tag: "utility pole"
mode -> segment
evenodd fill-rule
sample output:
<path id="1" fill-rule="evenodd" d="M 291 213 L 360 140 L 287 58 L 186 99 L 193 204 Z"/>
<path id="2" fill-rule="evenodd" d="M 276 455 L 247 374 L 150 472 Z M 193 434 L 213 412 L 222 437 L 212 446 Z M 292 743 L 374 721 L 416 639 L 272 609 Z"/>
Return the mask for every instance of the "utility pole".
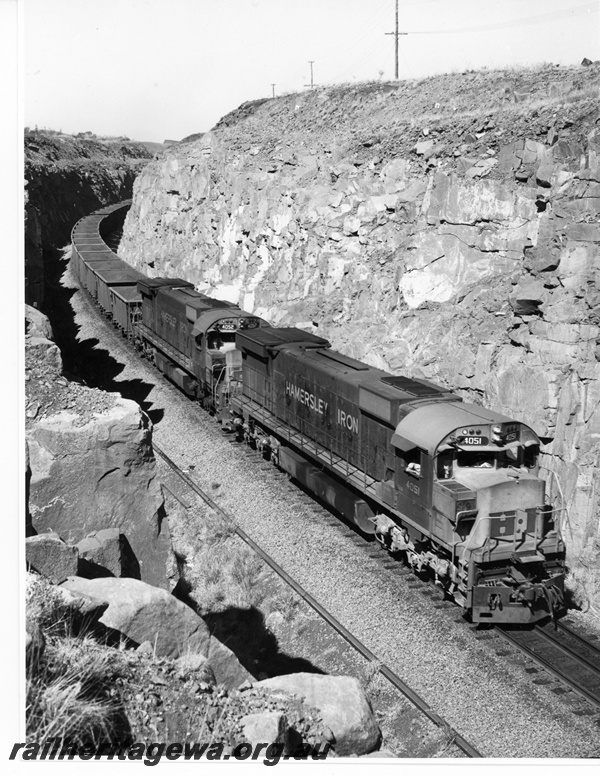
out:
<path id="1" fill-rule="evenodd" d="M 313 67 L 314 61 L 309 61 L 311 71 L 310 84 L 310 88 L 313 89 L 313 84 L 314 86 L 313 79 Z M 304 86 L 309 86 L 308 84 Z"/>
<path id="2" fill-rule="evenodd" d="M 273 83 L 271 84 L 272 88 L 272 96 L 274 99 L 275 95 L 275 85 L 277 85 Z"/>
<path id="3" fill-rule="evenodd" d="M 399 21 L 398 4 L 398 0 L 395 0 L 395 32 L 385 33 L 387 35 L 393 35 L 395 44 L 395 80 L 398 80 L 399 76 L 399 56 L 398 39 L 400 35 L 406 35 L 409 33 L 399 32 Z"/>

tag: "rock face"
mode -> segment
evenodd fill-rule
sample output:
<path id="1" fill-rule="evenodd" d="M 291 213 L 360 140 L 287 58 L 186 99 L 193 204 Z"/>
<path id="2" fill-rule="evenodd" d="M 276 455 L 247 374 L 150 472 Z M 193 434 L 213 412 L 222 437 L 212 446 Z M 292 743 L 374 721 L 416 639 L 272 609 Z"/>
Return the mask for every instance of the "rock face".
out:
<path id="1" fill-rule="evenodd" d="M 144 145 L 118 140 L 103 140 L 88 138 L 76 138 L 58 133 L 39 131 L 26 131 L 24 147 L 25 155 L 26 198 L 25 215 L 25 299 L 28 304 L 44 304 L 44 251 L 54 247 L 61 247 L 68 242 L 71 228 L 78 219 L 101 207 L 130 197 L 135 176 L 153 156 Z"/>
<path id="2" fill-rule="evenodd" d="M 233 653 L 213 637 L 204 621 L 189 608 L 164 590 L 134 579 L 120 579 L 110 578 L 89 580 L 71 576 L 62 586 L 74 594 L 85 595 L 109 604 L 99 621 L 107 627 L 117 630 L 140 644 L 149 641 L 152 645 L 156 655 L 174 658 L 191 653 L 198 653 L 207 658 L 218 683 L 233 688 L 252 677 L 241 665 Z"/>
<path id="3" fill-rule="evenodd" d="M 306 704 L 317 709 L 323 721 L 331 730 L 335 738 L 333 745 L 337 756 L 360 755 L 372 751 L 379 742 L 381 734 L 368 700 L 357 678 L 344 676 L 333 676 L 304 673 L 299 673 L 275 677 L 254 683 L 254 687 L 284 692 L 303 698 Z"/>
<path id="4" fill-rule="evenodd" d="M 63 411 L 38 421 L 27 434 L 32 475 L 29 504 L 33 527 L 39 532 L 54 530 L 68 543 L 75 544 L 93 531 L 114 527 L 126 537 L 129 545 L 129 576 L 136 576 L 152 584 L 167 586 L 168 565 L 171 560 L 170 538 L 167 522 L 162 520 L 160 487 L 155 479 L 156 469 L 146 420 L 137 403 L 118 398 L 112 408 L 88 420 L 83 419 L 75 412 Z"/>
<path id="5" fill-rule="evenodd" d="M 151 444 L 151 433 L 147 418 L 135 402 L 67 381 L 62 374 L 62 361 L 58 348 L 48 337 L 52 333 L 44 316 L 29 308 L 29 327 L 25 338 L 26 394 L 26 439 L 29 466 L 27 536 L 55 531 L 66 544 L 77 544 L 93 532 L 113 529 L 120 533 L 121 573 L 170 589 L 175 565 L 160 486 L 156 479 L 156 465 Z"/>
<path id="6" fill-rule="evenodd" d="M 507 74 L 502 72 L 442 76 L 424 81 L 317 90 L 243 106 L 198 140 L 171 148 L 139 176 L 119 253 L 147 274 L 185 277 L 209 294 L 232 301 L 276 324 L 304 326 L 330 339 L 334 348 L 391 372 L 432 379 L 474 400 L 531 424 L 546 441 L 542 461 L 554 503 L 566 507 L 561 524 L 571 566 L 577 571 L 584 547 L 598 534 L 600 399 L 600 229 L 600 129 L 595 101 L 600 71 L 596 67 Z M 490 111 L 474 116 L 472 109 L 484 93 Z"/>

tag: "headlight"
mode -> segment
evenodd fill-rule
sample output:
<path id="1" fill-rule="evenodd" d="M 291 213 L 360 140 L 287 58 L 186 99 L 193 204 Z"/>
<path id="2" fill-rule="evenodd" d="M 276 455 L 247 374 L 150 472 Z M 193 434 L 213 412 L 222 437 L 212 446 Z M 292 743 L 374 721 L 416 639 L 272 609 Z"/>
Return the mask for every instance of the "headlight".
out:
<path id="1" fill-rule="evenodd" d="M 497 444 L 503 444 L 502 427 L 499 425 L 493 425 L 491 431 L 491 441 Z"/>

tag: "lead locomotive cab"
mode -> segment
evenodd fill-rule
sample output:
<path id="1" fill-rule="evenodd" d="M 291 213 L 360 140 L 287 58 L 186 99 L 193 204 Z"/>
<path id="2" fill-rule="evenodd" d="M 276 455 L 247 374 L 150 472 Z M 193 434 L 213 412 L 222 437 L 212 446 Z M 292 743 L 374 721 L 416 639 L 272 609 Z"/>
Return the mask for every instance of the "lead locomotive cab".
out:
<path id="1" fill-rule="evenodd" d="M 376 521 L 381 525 L 380 536 L 398 548 L 402 543 L 411 563 L 419 568 L 427 566 L 433 570 L 438 583 L 462 605 L 469 609 L 474 622 L 528 623 L 546 617 L 562 605 L 564 547 L 558 527 L 559 514 L 545 503 L 545 483 L 539 476 L 538 460 L 540 440 L 528 426 L 486 409 L 460 402 L 446 402 L 417 407 L 399 423 L 391 440 L 398 456 L 397 505 L 408 517 L 420 507 L 430 512 L 431 540 L 416 544 L 405 537 L 394 543 L 395 531 L 384 517 Z"/>

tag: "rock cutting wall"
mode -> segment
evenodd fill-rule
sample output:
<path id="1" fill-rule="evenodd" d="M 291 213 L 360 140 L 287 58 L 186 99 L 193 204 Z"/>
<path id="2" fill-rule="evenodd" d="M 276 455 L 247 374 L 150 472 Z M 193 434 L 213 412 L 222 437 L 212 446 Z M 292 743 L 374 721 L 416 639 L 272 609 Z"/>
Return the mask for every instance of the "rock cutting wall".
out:
<path id="1" fill-rule="evenodd" d="M 137 179 L 120 254 L 150 275 L 181 275 L 212 295 L 229 299 L 277 324 L 303 326 L 329 338 L 336 349 L 393 372 L 428 378 L 532 425 L 546 442 L 542 460 L 555 502 L 566 505 L 562 526 L 580 599 L 600 614 L 599 576 L 600 326 L 600 131 L 597 101 L 599 68 L 560 70 L 550 68 L 522 73 L 470 73 L 411 82 L 320 90 L 242 106 L 199 140 L 172 148 Z"/>
<path id="2" fill-rule="evenodd" d="M 143 144 L 75 138 L 71 136 L 41 131 L 34 131 L 25 133 L 25 183 L 26 187 L 25 220 L 25 302 L 43 306 L 45 299 L 44 283 L 47 275 L 43 252 L 62 247 L 69 242 L 71 228 L 78 219 L 103 206 L 130 198 L 135 176 L 153 156 Z"/>
<path id="3" fill-rule="evenodd" d="M 155 586 L 170 589 L 176 584 L 176 568 L 160 485 L 156 479 L 156 466 L 147 419 L 135 402 L 67 381 L 63 375 L 60 351 L 51 339 L 52 333 L 46 317 L 32 308 L 26 308 L 27 333 L 25 338 L 26 394 L 26 436 L 28 472 L 27 536 L 55 531 L 66 543 L 75 544 L 93 532 L 114 527 L 124 538 L 126 575 L 136 577 Z"/>

